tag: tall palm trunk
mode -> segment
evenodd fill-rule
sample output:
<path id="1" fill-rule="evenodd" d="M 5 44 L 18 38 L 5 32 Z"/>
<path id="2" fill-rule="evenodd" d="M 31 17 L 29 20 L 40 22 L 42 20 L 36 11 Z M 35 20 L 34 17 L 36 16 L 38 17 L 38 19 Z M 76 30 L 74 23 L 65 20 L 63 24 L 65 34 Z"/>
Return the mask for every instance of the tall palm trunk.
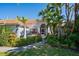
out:
<path id="1" fill-rule="evenodd" d="M 75 3 L 75 23 L 76 25 L 77 17 L 77 12 L 78 14 L 77 9 L 77 3 Z"/>
<path id="2" fill-rule="evenodd" d="M 25 39 L 27 34 L 26 33 L 26 27 L 24 23 L 24 37 Z"/>
<path id="3" fill-rule="evenodd" d="M 67 3 L 65 4 L 66 8 L 66 12 L 67 22 L 67 26 L 69 22 L 69 13 L 70 15 L 69 8 L 69 3 Z"/>
<path id="4" fill-rule="evenodd" d="M 53 34 L 51 25 L 50 28 L 51 34 Z"/>

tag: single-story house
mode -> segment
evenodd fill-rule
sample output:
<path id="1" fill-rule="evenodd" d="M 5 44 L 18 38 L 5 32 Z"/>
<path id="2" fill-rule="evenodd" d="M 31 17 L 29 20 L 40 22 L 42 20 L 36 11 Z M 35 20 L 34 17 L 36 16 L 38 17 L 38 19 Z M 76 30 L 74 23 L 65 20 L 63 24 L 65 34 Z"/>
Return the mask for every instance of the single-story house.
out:
<path id="1" fill-rule="evenodd" d="M 21 21 L 14 19 L 9 19 L 11 20 L 7 19 L 9 20 L 0 20 L 0 26 L 7 26 L 12 28 L 12 31 L 16 33 L 17 37 L 19 37 L 23 36 L 25 38 L 28 36 L 26 35 L 35 34 L 46 34 L 47 32 L 46 27 L 46 23 L 42 21 L 32 20 L 27 20 L 24 25 Z M 51 30 L 47 31 L 50 32 L 50 31 Z"/>

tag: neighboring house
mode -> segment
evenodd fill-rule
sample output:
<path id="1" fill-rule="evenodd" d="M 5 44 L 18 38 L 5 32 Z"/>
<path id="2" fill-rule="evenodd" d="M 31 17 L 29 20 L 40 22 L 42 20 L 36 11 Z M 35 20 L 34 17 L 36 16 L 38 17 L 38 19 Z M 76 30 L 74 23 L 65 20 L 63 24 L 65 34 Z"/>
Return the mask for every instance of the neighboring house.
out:
<path id="1" fill-rule="evenodd" d="M 23 36 L 25 39 L 27 36 L 27 35 L 36 34 L 46 34 L 47 32 L 45 25 L 46 27 L 46 23 L 42 21 L 32 20 L 27 20 L 25 24 L 26 28 L 25 29 L 26 32 L 24 32 L 24 25 L 21 21 L 17 20 L 12 19 L 14 20 L 11 19 L 9 20 L 0 20 L 0 26 L 6 26 L 7 28 L 7 26 L 13 29 L 11 30 L 16 33 L 17 37 L 19 37 Z M 25 35 L 25 34 L 26 34 L 26 35 Z"/>

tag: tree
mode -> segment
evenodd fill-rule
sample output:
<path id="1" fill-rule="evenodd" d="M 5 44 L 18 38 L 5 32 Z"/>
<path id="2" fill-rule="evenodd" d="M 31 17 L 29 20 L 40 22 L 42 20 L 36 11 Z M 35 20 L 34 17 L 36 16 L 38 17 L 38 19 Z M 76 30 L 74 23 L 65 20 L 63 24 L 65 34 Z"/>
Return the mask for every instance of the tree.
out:
<path id="1" fill-rule="evenodd" d="M 75 25 L 76 23 L 78 12 L 78 5 L 79 4 L 75 3 Z"/>
<path id="2" fill-rule="evenodd" d="M 50 24 L 50 19 L 51 21 L 50 17 L 51 19 L 50 14 L 50 12 L 47 8 L 43 10 L 39 13 L 39 16 L 42 16 L 42 20 L 47 23 L 47 30 Z"/>
<path id="3" fill-rule="evenodd" d="M 61 23 L 61 19 L 64 17 L 60 14 L 62 13 L 62 8 L 63 4 L 59 3 L 56 3 L 52 4 L 54 3 L 49 3 L 46 8 L 46 9 L 43 10 L 38 14 L 42 16 L 43 22 L 44 20 L 47 24 L 47 28 L 50 27 L 51 31 L 51 33 L 53 33 L 55 29 L 56 25 L 59 23 Z M 53 32 L 52 31 L 53 29 Z"/>
<path id="4" fill-rule="evenodd" d="M 21 20 L 20 17 L 17 16 L 17 20 L 21 21 L 23 23 L 24 27 L 24 37 L 25 39 L 27 34 L 26 33 L 26 21 L 28 20 L 23 17 L 22 18 Z"/>
<path id="5" fill-rule="evenodd" d="M 71 20 L 72 21 L 74 13 L 74 4 L 70 3 L 71 4 L 67 3 L 64 3 L 64 7 L 65 13 L 64 15 L 66 20 L 66 24 L 65 28 L 67 31 L 65 32 L 69 35 L 71 33 L 70 30 L 74 28 L 73 27 Z"/>
<path id="6" fill-rule="evenodd" d="M 67 26 L 70 21 L 71 19 L 72 21 L 72 18 L 74 10 L 74 4 L 64 3 L 65 9 L 65 14 L 67 22 Z"/>
<path id="7" fill-rule="evenodd" d="M 79 3 L 75 3 L 75 7 L 74 5 L 75 9 L 74 11 L 75 15 L 75 23 L 74 21 L 75 25 L 74 28 L 75 26 L 75 32 L 78 32 L 79 30 Z"/>

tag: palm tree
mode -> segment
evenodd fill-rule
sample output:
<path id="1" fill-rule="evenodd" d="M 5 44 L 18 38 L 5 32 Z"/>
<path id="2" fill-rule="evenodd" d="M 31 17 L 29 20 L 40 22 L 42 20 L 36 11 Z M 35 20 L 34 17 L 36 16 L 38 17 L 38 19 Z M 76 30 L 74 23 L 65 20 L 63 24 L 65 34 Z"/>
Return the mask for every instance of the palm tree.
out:
<path id="1" fill-rule="evenodd" d="M 38 14 L 41 15 L 43 20 L 47 22 L 47 28 L 50 27 L 51 31 L 52 34 L 54 31 L 52 33 L 52 30 L 54 30 L 57 24 L 58 23 L 59 23 L 62 18 L 61 13 L 61 7 L 64 6 L 60 3 L 53 3 L 55 4 L 49 3 L 46 8 L 46 9 L 43 10 Z M 51 23 L 51 21 L 52 21 L 52 22 Z M 53 27 L 52 28 L 52 26 L 53 26 Z"/>
<path id="2" fill-rule="evenodd" d="M 79 13 L 79 3 L 75 3 L 75 25 L 77 21 L 79 16 L 78 17 Z"/>
<path id="3" fill-rule="evenodd" d="M 79 29 L 79 3 L 75 3 L 75 12 L 74 10 L 75 16 L 75 29 L 77 33 Z"/>
<path id="4" fill-rule="evenodd" d="M 26 38 L 26 24 L 27 18 L 26 20 L 23 16 L 21 20 L 20 17 L 17 16 L 17 19 L 23 23 L 24 27 L 24 38 Z"/>
<path id="5" fill-rule="evenodd" d="M 70 33 L 69 29 L 70 31 L 71 28 L 69 27 L 73 25 L 68 25 L 71 24 L 71 20 L 73 19 L 74 9 L 74 4 L 64 3 L 65 11 L 66 21 L 67 19 L 66 25 L 67 33 Z"/>
<path id="6" fill-rule="evenodd" d="M 45 22 L 47 22 L 47 28 L 48 28 L 50 20 L 49 17 L 50 17 L 48 13 L 50 12 L 46 9 L 45 9 L 43 10 L 39 13 L 39 16 L 42 16 L 42 20 Z"/>
<path id="7" fill-rule="evenodd" d="M 72 18 L 74 7 L 73 9 L 74 5 L 73 4 L 65 3 L 64 2 L 65 9 L 65 13 L 67 21 L 67 26 L 69 22 Z"/>
<path id="8" fill-rule="evenodd" d="M 24 25 L 24 37 L 25 39 L 27 35 L 26 30 L 26 24 L 27 18 L 26 20 L 23 16 L 21 21 Z"/>
<path id="9" fill-rule="evenodd" d="M 69 10 L 69 3 L 65 3 L 65 12 L 66 12 L 67 24 L 69 21 L 69 13 L 70 15 Z"/>
<path id="10" fill-rule="evenodd" d="M 77 15 L 77 3 L 75 3 L 75 23 L 76 25 Z"/>

